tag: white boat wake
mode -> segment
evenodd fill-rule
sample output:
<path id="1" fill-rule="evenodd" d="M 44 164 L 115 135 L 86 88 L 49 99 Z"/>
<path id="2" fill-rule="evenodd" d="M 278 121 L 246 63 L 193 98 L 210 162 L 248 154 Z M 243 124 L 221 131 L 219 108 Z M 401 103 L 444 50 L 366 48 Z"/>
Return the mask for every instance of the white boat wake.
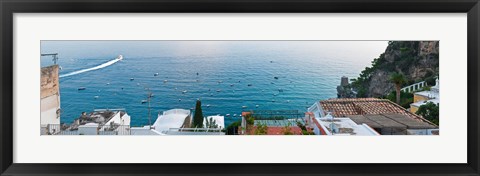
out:
<path id="1" fill-rule="evenodd" d="M 80 70 L 72 72 L 58 76 L 61 77 L 59 78 L 71 76 L 79 74 L 90 71 L 96 70 L 107 67 L 114 64 L 119 61 L 123 59 L 123 57 L 124 56 L 120 55 L 118 57 L 114 59 L 99 65 L 94 67 Z"/>

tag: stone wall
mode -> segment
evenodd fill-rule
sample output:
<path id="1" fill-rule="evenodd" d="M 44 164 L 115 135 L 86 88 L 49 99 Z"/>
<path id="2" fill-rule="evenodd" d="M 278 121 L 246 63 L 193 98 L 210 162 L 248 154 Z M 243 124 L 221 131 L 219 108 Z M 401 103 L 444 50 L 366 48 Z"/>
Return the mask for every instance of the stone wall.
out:
<path id="1" fill-rule="evenodd" d="M 59 73 L 58 65 L 54 65 L 42 68 L 41 69 L 41 83 L 40 87 L 41 91 L 41 97 L 42 99 L 53 95 L 58 95 L 59 93 L 59 82 L 58 71 Z"/>

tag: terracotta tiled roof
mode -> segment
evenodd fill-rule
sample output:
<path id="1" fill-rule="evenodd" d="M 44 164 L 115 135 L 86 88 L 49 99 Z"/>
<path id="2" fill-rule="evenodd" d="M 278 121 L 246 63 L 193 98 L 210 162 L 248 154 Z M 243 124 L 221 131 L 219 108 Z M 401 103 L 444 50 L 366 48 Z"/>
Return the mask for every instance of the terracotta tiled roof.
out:
<path id="1" fill-rule="evenodd" d="M 387 99 L 367 98 L 338 98 L 325 100 L 320 101 L 320 105 L 325 112 L 331 112 L 333 116 L 338 117 L 346 117 L 349 115 L 354 115 L 377 114 L 401 114 L 410 117 L 410 118 L 426 122 L 432 125 L 432 123 L 420 116 L 415 114 L 396 104 Z"/>

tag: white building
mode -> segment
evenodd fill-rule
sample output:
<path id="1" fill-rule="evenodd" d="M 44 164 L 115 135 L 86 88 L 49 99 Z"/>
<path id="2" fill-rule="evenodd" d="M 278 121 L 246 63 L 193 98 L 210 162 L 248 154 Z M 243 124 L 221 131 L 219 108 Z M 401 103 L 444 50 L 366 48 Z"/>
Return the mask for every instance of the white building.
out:
<path id="1" fill-rule="evenodd" d="M 218 126 L 219 129 L 223 129 L 225 128 L 224 117 L 225 116 L 221 116 L 218 115 L 214 116 L 209 116 L 204 119 L 204 126 L 206 127 L 207 120 L 211 120 L 210 119 L 214 121 Z"/>
<path id="2" fill-rule="evenodd" d="M 157 119 L 152 126 L 155 131 L 159 133 L 165 134 L 172 129 L 177 129 L 182 128 L 189 127 L 189 126 L 191 122 L 191 113 L 189 110 L 181 109 L 174 109 L 166 111 L 165 111 L 161 114 L 159 114 Z"/>
<path id="3" fill-rule="evenodd" d="M 49 125 L 50 133 L 47 134 L 60 135 L 130 135 L 130 122 L 131 118 L 124 110 L 120 109 L 97 109 L 92 112 L 88 113 L 83 112 L 79 118 L 75 119 L 73 123 L 69 126 L 61 127 L 63 126 L 53 124 Z"/>
<path id="4" fill-rule="evenodd" d="M 380 134 L 366 124 L 362 123 L 363 124 L 358 124 L 353 121 L 349 118 L 335 118 L 330 114 L 328 114 L 324 117 L 319 118 L 312 116 L 306 116 L 309 127 L 313 129 L 313 132 L 317 135 L 347 135 L 368 136 L 375 136 Z"/>
<path id="5" fill-rule="evenodd" d="M 434 103 L 438 105 L 440 101 L 439 89 L 439 80 L 437 77 L 436 81 L 436 85 L 431 87 L 430 90 L 425 91 L 417 92 L 414 93 L 414 103 L 410 104 L 410 110 L 412 113 L 416 113 L 416 112 L 420 106 L 424 105 L 429 102 L 430 102 Z"/>
<path id="6" fill-rule="evenodd" d="M 41 107 L 40 105 L 41 111 L 40 123 L 41 125 L 41 131 L 45 133 L 49 124 L 60 124 L 60 112 L 61 114 L 60 103 L 59 81 L 58 74 L 59 69 L 58 65 L 53 65 L 41 68 L 41 78 L 40 89 L 41 95 L 40 99 Z"/>
<path id="7" fill-rule="evenodd" d="M 222 135 L 226 134 L 222 131 L 225 127 L 224 120 L 224 116 L 209 116 L 204 119 L 204 125 L 206 125 L 206 119 L 213 119 L 218 126 L 218 128 L 191 128 L 192 124 L 192 116 L 190 110 L 180 109 L 172 109 L 159 114 L 157 119 L 151 127 L 147 126 L 141 127 L 135 127 L 131 128 L 131 135 Z"/>

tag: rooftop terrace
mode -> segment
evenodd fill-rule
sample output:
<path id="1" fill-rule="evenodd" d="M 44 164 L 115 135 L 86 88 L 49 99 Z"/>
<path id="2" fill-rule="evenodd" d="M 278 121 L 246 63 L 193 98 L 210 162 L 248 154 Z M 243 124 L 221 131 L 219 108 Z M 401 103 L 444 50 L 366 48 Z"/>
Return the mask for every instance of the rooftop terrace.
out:
<path id="1" fill-rule="evenodd" d="M 423 122 L 430 125 L 437 126 L 420 116 L 415 114 L 396 104 L 390 101 L 385 99 L 369 98 L 339 98 L 337 99 L 331 99 L 320 101 L 320 105 L 325 112 L 331 112 L 333 116 L 338 117 L 349 117 L 353 115 L 370 115 L 391 114 L 395 114 L 402 115 L 409 118 L 419 123 Z"/>

